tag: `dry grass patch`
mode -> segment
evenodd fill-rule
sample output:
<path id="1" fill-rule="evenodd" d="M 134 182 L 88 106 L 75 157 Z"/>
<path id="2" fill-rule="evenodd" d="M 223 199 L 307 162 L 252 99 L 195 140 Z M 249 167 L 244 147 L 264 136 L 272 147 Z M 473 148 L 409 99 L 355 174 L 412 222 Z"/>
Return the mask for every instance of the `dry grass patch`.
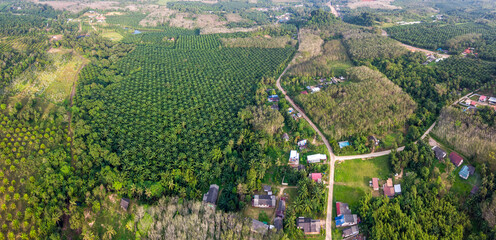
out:
<path id="1" fill-rule="evenodd" d="M 307 29 L 302 29 L 300 32 L 300 43 L 299 47 L 298 52 L 295 58 L 297 62 L 301 62 L 306 61 L 322 53 L 322 45 L 324 41 L 320 36 Z"/>
<path id="2" fill-rule="evenodd" d="M 145 18 L 141 20 L 139 24 L 142 26 L 156 26 L 159 24 L 163 24 L 169 22 L 170 18 L 173 14 L 177 13 L 177 11 L 166 8 L 168 7 L 155 5 L 157 7 L 153 8 L 153 6 L 152 6 L 147 9 L 151 12 Z"/>
<path id="3" fill-rule="evenodd" d="M 247 47 L 270 48 L 283 48 L 289 45 L 295 46 L 297 40 L 293 40 L 288 36 L 284 36 L 272 38 L 267 38 L 259 36 L 254 37 L 244 38 L 222 38 L 221 40 L 225 46 L 230 47 Z"/>
<path id="4" fill-rule="evenodd" d="M 386 9 L 390 10 L 397 9 L 401 9 L 401 7 L 395 6 L 390 4 L 395 0 L 378 0 L 372 1 L 354 0 L 350 0 L 348 3 L 348 7 L 352 9 L 354 9 L 362 7 L 367 7 L 375 9 Z"/>
<path id="5" fill-rule="evenodd" d="M 228 22 L 242 22 L 246 20 L 242 18 L 239 14 L 235 13 L 229 13 L 225 15 L 226 18 Z"/>

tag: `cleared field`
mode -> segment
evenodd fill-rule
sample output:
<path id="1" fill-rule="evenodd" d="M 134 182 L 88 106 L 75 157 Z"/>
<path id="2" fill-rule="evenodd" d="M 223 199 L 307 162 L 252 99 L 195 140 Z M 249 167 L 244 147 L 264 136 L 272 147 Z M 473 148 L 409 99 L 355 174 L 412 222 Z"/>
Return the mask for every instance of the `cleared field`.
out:
<path id="1" fill-rule="evenodd" d="M 103 33 L 102 36 L 108 38 L 113 41 L 119 41 L 123 39 L 123 36 L 120 34 L 116 32 L 105 32 L 107 33 Z"/>
<path id="2" fill-rule="evenodd" d="M 338 75 L 345 75 L 347 69 L 353 66 L 353 65 L 348 56 L 345 48 L 340 40 L 332 40 L 327 42 L 323 46 L 323 53 L 310 61 L 308 61 L 295 65 L 291 70 L 290 74 L 294 75 L 303 76 L 308 76 L 327 75 L 333 72 Z"/>
<path id="3" fill-rule="evenodd" d="M 82 65 L 86 63 L 87 60 L 67 49 L 53 49 L 49 51 L 50 56 L 54 63 L 52 67 L 45 70 L 39 70 L 33 67 L 16 78 L 13 82 L 7 89 L 6 91 L 16 95 L 16 97 L 34 96 L 41 96 L 47 100 L 56 103 L 65 100 L 70 94 L 72 86 L 77 76 L 78 71 Z"/>
<path id="4" fill-rule="evenodd" d="M 350 0 L 348 3 L 348 7 L 352 9 L 354 9 L 362 7 L 366 7 L 374 9 L 389 9 L 387 10 L 401 9 L 401 7 L 392 5 L 392 2 L 394 2 L 394 0 L 378 0 L 372 1 L 354 0 Z"/>
<path id="5" fill-rule="evenodd" d="M 308 60 L 322 53 L 322 45 L 325 41 L 319 37 L 321 36 L 319 36 L 308 29 L 302 29 L 300 32 L 300 43 L 297 55 L 296 55 L 295 59 L 297 63 L 303 62 Z"/>
<path id="6" fill-rule="evenodd" d="M 388 161 L 389 155 L 367 160 L 363 160 L 359 159 L 346 161 L 336 164 L 335 169 L 335 181 L 333 202 L 345 202 L 349 204 L 352 209 L 358 206 L 358 202 L 362 196 L 368 193 L 372 193 L 373 189 L 368 185 L 372 178 L 376 177 L 382 180 L 387 179 L 391 174 Z M 378 192 L 374 193 L 378 196 Z M 335 209 L 333 214 L 335 216 Z"/>

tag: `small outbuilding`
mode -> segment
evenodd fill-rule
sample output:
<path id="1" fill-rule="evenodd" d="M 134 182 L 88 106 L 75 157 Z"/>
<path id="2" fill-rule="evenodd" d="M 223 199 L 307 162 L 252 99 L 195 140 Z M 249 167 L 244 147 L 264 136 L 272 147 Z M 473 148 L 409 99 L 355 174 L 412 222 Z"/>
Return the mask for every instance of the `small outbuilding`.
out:
<path id="1" fill-rule="evenodd" d="M 126 198 L 122 198 L 120 202 L 120 205 L 123 210 L 127 211 L 128 208 L 130 203 L 130 200 Z"/>
<path id="2" fill-rule="evenodd" d="M 347 238 L 359 234 L 359 230 L 358 226 L 353 226 L 345 229 L 343 229 L 343 233 L 342 236 L 343 238 Z"/>
<path id="3" fill-rule="evenodd" d="M 309 178 L 318 183 L 321 183 L 322 181 L 322 173 L 311 173 L 310 175 L 309 173 Z"/>
<path id="4" fill-rule="evenodd" d="M 211 184 L 213 185 L 210 185 L 209 191 L 203 195 L 203 202 L 209 203 L 215 205 L 218 197 L 219 190 L 219 186 L 215 184 Z"/>
<path id="5" fill-rule="evenodd" d="M 496 97 L 490 97 L 489 99 L 489 103 L 492 104 L 496 104 Z"/>
<path id="6" fill-rule="evenodd" d="M 401 189 L 401 185 L 400 184 L 396 184 L 395 186 L 394 184 L 394 190 L 395 194 L 401 194 L 402 193 Z"/>
<path id="7" fill-rule="evenodd" d="M 283 219 L 280 217 L 276 217 L 274 220 L 274 225 L 277 230 L 278 231 L 283 230 Z"/>
<path id="8" fill-rule="evenodd" d="M 291 150 L 290 153 L 289 162 L 290 166 L 294 167 L 298 167 L 299 163 L 299 153 L 295 150 Z"/>
<path id="9" fill-rule="evenodd" d="M 350 215 L 351 213 L 351 209 L 350 209 L 348 204 L 347 203 L 337 202 L 336 203 L 336 212 L 337 216 L 346 215 Z"/>
<path id="10" fill-rule="evenodd" d="M 285 132 L 282 136 L 283 140 L 288 141 L 289 141 L 289 135 L 286 133 Z"/>

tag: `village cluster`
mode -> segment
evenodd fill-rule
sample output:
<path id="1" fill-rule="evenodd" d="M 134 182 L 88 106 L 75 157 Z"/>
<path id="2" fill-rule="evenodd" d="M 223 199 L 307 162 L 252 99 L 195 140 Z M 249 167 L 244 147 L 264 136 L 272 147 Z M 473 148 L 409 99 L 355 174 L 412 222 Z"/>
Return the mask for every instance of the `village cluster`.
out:
<path id="1" fill-rule="evenodd" d="M 340 83 L 340 82 L 344 82 L 346 79 L 345 77 L 341 76 L 339 78 L 335 77 L 332 77 L 328 79 L 326 78 L 320 78 L 319 80 L 319 84 L 315 86 L 306 86 L 306 88 L 307 90 L 300 92 L 300 94 L 304 94 L 320 92 L 320 90 L 328 86 L 328 85 Z"/>
<path id="2" fill-rule="evenodd" d="M 478 106 L 488 106 L 492 108 L 496 111 L 496 97 L 492 96 L 490 97 L 483 95 L 475 93 L 461 99 L 458 103 L 460 105 L 467 108 L 463 111 L 475 111 Z"/>

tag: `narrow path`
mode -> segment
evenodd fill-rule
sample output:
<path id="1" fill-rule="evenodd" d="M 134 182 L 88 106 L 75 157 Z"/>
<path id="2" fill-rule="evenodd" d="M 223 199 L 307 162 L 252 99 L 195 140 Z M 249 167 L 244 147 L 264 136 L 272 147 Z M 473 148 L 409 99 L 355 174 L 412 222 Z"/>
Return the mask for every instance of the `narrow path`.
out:
<path id="1" fill-rule="evenodd" d="M 333 7 L 330 0 L 326 5 L 330 7 L 331 11 L 336 18 L 339 18 L 339 14 L 338 12 L 334 7 L 334 5 Z"/>
<path id="2" fill-rule="evenodd" d="M 420 48 L 405 44 L 400 42 L 402 46 L 403 46 L 409 50 L 412 51 L 419 52 L 423 52 L 429 54 L 437 55 L 444 59 L 448 58 L 451 56 L 447 54 L 443 54 L 425 49 Z M 383 29 L 381 29 L 381 35 L 387 37 L 389 37 L 388 33 Z"/>
<path id="3" fill-rule="evenodd" d="M 71 140 L 70 144 L 71 158 L 71 165 L 73 168 L 75 164 L 74 160 L 73 143 L 73 133 L 71 125 L 72 123 L 72 114 L 71 109 L 73 105 L 73 100 L 75 93 L 75 91 L 79 74 L 80 74 L 80 72 L 84 67 L 85 66 L 83 57 L 79 56 L 79 57 L 82 61 L 83 62 L 79 68 L 75 76 L 75 77 L 71 91 L 70 98 L 70 108 L 68 112 L 69 117 L 68 130 L 68 134 Z"/>

